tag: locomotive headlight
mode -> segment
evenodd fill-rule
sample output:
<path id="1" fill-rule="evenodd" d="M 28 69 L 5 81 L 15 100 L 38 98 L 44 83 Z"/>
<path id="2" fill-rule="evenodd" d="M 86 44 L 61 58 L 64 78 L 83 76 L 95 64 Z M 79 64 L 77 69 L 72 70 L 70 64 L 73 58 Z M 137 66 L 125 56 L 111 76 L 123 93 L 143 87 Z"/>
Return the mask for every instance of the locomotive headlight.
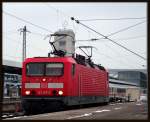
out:
<path id="1" fill-rule="evenodd" d="M 27 95 L 30 95 L 30 91 L 25 91 L 26 96 Z"/>
<path id="2" fill-rule="evenodd" d="M 43 78 L 42 81 L 46 81 L 46 78 Z"/>
<path id="3" fill-rule="evenodd" d="M 63 91 L 59 91 L 58 93 L 59 95 L 63 95 Z"/>

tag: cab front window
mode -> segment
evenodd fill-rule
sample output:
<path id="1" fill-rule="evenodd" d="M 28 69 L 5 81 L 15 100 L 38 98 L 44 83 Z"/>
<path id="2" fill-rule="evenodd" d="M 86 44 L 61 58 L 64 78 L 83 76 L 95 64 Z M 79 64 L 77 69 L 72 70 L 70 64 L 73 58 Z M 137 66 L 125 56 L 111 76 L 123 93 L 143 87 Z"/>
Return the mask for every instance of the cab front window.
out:
<path id="1" fill-rule="evenodd" d="M 26 74 L 29 76 L 46 76 L 44 75 L 49 76 L 58 76 L 63 75 L 63 70 L 64 66 L 63 63 L 57 63 L 53 62 L 51 63 L 44 62 L 40 63 L 30 63 L 26 65 Z"/>
<path id="2" fill-rule="evenodd" d="M 59 76 L 63 74 L 63 64 L 61 63 L 47 63 L 46 66 L 46 75 L 51 76 Z"/>
<path id="3" fill-rule="evenodd" d="M 27 63 L 26 70 L 26 74 L 28 75 L 35 76 L 39 76 L 44 75 L 44 63 L 29 63 L 28 65 Z"/>

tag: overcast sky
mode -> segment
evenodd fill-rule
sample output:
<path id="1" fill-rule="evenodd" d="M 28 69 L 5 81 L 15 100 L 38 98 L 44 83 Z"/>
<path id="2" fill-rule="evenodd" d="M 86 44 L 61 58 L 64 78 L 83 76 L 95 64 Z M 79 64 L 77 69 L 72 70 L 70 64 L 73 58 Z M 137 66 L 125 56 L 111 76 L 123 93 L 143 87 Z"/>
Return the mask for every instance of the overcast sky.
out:
<path id="1" fill-rule="evenodd" d="M 105 3 L 101 2 L 97 3 L 22 3 L 7 3 L 3 3 L 3 59 L 11 60 L 15 61 L 22 62 L 22 36 L 18 30 L 26 25 L 28 31 L 32 32 L 27 34 L 27 57 L 43 56 L 47 56 L 47 52 L 51 51 L 51 47 L 48 42 L 48 38 L 44 40 L 44 38 L 47 34 L 51 34 L 60 29 L 72 29 L 75 33 L 76 43 L 76 47 L 83 45 L 90 45 L 95 47 L 97 49 L 93 49 L 93 56 L 92 58 L 95 63 L 101 64 L 107 68 L 122 69 L 122 68 L 131 69 L 145 69 L 147 65 L 147 7 L 147 3 L 136 3 L 138 2 L 130 3 Z M 106 39 L 98 40 L 94 42 L 86 41 L 77 41 L 80 40 L 88 40 L 92 38 L 101 38 L 103 37 L 89 30 L 83 26 L 76 23 L 69 18 L 72 16 L 79 20 L 100 19 L 104 20 L 86 21 L 81 21 L 81 22 L 102 34 L 106 36 L 113 33 L 126 28 L 131 27 L 131 28 L 115 34 L 109 37 L 110 38 L 129 49 L 145 58 L 145 60 L 131 53 Z M 83 54 L 78 48 L 75 53 L 79 53 Z M 105 19 L 119 19 L 120 20 L 105 20 Z M 30 24 L 26 22 L 25 21 L 31 22 Z M 125 17 L 127 19 L 120 19 Z M 18 20 L 22 19 L 26 21 Z M 13 16 L 20 17 L 16 18 Z"/>

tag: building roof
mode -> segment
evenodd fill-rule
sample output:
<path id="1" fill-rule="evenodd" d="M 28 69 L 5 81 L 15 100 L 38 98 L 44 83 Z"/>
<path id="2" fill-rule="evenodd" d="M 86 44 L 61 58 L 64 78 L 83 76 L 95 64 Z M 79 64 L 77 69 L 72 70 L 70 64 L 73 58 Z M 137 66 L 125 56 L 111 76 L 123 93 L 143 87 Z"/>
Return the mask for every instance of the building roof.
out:
<path id="1" fill-rule="evenodd" d="M 140 88 L 136 86 L 127 85 L 123 85 L 119 84 L 109 83 L 109 87 L 120 88 Z"/>
<path id="2" fill-rule="evenodd" d="M 2 66 L 3 65 L 14 67 L 22 68 L 22 63 L 20 62 L 18 62 L 10 60 L 4 60 L 3 58 L 2 62 Z"/>
<path id="3" fill-rule="evenodd" d="M 112 74 L 118 74 L 118 72 L 123 71 L 137 71 L 142 72 L 146 74 L 147 74 L 147 69 L 108 69 L 109 73 Z"/>
<path id="4" fill-rule="evenodd" d="M 125 85 L 137 86 L 137 84 L 132 82 L 119 80 L 111 79 L 109 79 L 109 82 L 112 83 Z"/>

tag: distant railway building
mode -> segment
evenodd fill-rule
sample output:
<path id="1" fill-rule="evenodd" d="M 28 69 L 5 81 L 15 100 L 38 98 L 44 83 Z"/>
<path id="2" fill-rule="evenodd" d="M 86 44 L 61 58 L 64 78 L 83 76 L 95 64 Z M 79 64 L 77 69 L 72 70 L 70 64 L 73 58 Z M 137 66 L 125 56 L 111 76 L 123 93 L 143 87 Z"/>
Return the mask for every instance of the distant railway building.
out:
<path id="1" fill-rule="evenodd" d="M 22 64 L 19 62 L 17 62 L 9 60 L 3 60 L 3 68 L 2 66 L 3 70 L 3 95 L 5 97 L 20 97 L 21 81 L 21 76 Z"/>
<path id="2" fill-rule="evenodd" d="M 110 100 L 113 101 L 121 100 L 122 101 L 135 101 L 139 100 L 141 92 L 141 90 L 139 86 L 135 83 L 125 81 L 121 80 L 109 79 L 109 92 Z"/>
<path id="3" fill-rule="evenodd" d="M 118 78 L 119 80 L 123 80 L 127 82 L 131 82 L 134 83 L 141 88 L 141 92 L 143 93 L 147 93 L 147 75 L 144 73 L 140 71 L 119 71 L 118 74 Z"/>

